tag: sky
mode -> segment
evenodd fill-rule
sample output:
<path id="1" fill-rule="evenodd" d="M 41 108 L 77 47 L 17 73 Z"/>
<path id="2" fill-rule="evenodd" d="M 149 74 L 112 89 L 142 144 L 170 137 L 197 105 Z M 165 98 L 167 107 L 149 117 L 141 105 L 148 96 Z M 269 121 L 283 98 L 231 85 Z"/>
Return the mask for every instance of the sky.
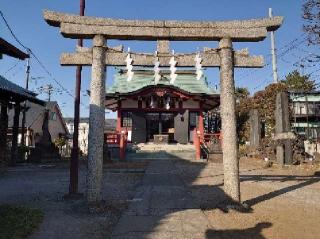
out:
<path id="1" fill-rule="evenodd" d="M 136 0 L 132 1 L 124 0 L 87 0 L 85 14 L 89 16 L 95 16 L 112 18 L 133 19 L 186 20 L 227 20 L 261 18 L 267 16 L 269 7 L 273 8 L 273 14 L 285 17 L 284 24 L 276 33 L 276 45 L 278 56 L 278 64 L 279 78 L 283 79 L 290 71 L 297 69 L 303 73 L 311 73 L 317 70 L 317 65 L 305 64 L 303 68 L 298 66 L 306 56 L 319 50 L 307 44 L 302 29 L 303 21 L 301 17 L 301 7 L 304 0 L 226 0 L 222 1 L 212 0 Z M 51 98 L 57 101 L 65 117 L 73 117 L 75 78 L 75 67 L 62 67 L 59 63 L 60 53 L 65 52 L 75 52 L 76 40 L 63 38 L 58 28 L 49 26 L 43 19 L 43 10 L 47 9 L 67 13 L 79 14 L 79 0 L 0 0 L 0 8 L 14 32 L 21 42 L 32 50 L 50 73 L 51 76 L 44 71 L 35 59 L 31 58 L 31 77 L 29 89 L 39 93 L 39 98 L 46 99 L 47 95 L 38 89 L 47 84 L 53 84 L 54 92 Z M 262 69 L 235 69 L 235 80 L 236 86 L 248 88 L 251 93 L 261 90 L 268 84 L 272 82 L 272 74 L 270 50 L 270 37 L 261 42 L 251 43 L 234 43 L 234 49 L 248 48 L 251 55 L 261 55 L 265 57 L 266 66 Z M 0 62 L 0 74 L 16 84 L 25 86 L 25 70 L 26 62 L 5 56 Z M 113 41 L 108 41 L 108 45 L 113 46 L 123 44 L 126 50 L 129 46 L 132 52 L 154 52 L 156 48 L 156 42 L 130 41 Z M 170 47 L 178 53 L 183 52 L 194 52 L 205 47 L 217 47 L 217 42 L 171 42 Z M 90 85 L 90 67 L 85 67 L 83 71 L 81 101 L 81 117 L 88 117 L 89 98 L 86 93 Z M 219 86 L 219 73 L 217 69 L 207 69 L 205 73 L 211 87 Z M 6 27 L 4 23 L 0 18 L 0 36 L 16 46 L 19 46 Z M 108 66 L 106 81 L 107 88 L 112 85 L 115 69 Z M 106 118 L 115 118 L 117 114 L 108 111 Z M 92 44 L 91 40 L 86 40 L 84 44 L 89 48 Z M 317 80 L 320 75 L 312 74 L 313 79 Z M 59 81 L 63 88 L 58 85 L 55 81 Z"/>

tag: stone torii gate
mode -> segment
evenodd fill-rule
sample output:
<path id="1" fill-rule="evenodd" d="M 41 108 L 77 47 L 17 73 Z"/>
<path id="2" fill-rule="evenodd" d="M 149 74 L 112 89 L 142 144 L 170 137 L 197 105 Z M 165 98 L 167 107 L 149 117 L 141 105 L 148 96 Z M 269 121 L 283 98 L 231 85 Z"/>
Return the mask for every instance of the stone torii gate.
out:
<path id="1" fill-rule="evenodd" d="M 170 66 L 170 60 L 173 55 L 178 67 L 193 67 L 195 63 L 195 58 L 200 53 L 188 54 L 173 54 L 169 52 L 169 41 L 219 41 L 218 49 L 208 48 L 201 52 L 202 66 L 207 67 L 220 67 L 221 111 L 223 142 L 222 146 L 224 170 L 224 192 L 236 202 L 240 202 L 239 165 L 238 154 L 238 145 L 236 130 L 235 103 L 234 67 L 245 68 L 258 68 L 264 66 L 263 56 L 249 56 L 248 50 L 234 51 L 232 42 L 257 42 L 265 39 L 268 31 L 276 31 L 281 25 L 284 18 L 280 17 L 237 21 L 224 21 L 220 22 L 208 21 L 152 21 L 126 20 L 77 16 L 49 11 L 44 11 L 44 17 L 49 25 L 59 27 L 62 35 L 67 38 L 78 39 L 93 39 L 93 48 L 79 48 L 76 53 L 64 53 L 61 57 L 61 65 L 70 66 L 92 66 L 90 105 L 87 188 L 87 200 L 92 203 L 101 201 L 103 151 L 103 133 L 105 112 L 105 78 L 106 66 L 125 66 L 128 53 L 119 48 L 111 48 L 106 45 L 107 39 L 131 40 L 158 41 L 158 54 L 134 53 L 130 52 L 134 66 L 142 66 L 151 67 L 155 65 L 156 56 L 162 68 Z"/>

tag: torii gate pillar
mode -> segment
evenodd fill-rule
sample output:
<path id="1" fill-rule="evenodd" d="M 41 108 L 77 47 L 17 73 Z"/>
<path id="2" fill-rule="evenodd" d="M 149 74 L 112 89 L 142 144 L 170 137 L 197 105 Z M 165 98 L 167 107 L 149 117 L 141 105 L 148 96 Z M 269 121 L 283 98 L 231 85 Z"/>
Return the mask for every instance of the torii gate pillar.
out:
<path id="1" fill-rule="evenodd" d="M 105 57 L 106 57 L 105 50 L 105 38 L 101 35 L 96 35 L 93 40 L 92 57 L 92 72 L 90 90 L 90 109 L 89 120 L 88 153 L 87 189 L 87 201 L 93 203 L 102 201 L 102 181 L 103 159 L 104 130 L 105 118 L 105 78 L 106 74 Z"/>
<path id="2" fill-rule="evenodd" d="M 227 195 L 236 202 L 240 202 L 239 168 L 238 151 L 237 141 L 235 107 L 235 94 L 234 71 L 234 60 L 232 44 L 232 40 L 229 38 L 220 39 L 219 48 L 220 60 L 221 64 L 220 69 L 220 106 L 222 125 L 222 150 L 223 154 L 224 176 L 224 190 Z"/>
<path id="3" fill-rule="evenodd" d="M 105 47 L 105 41 L 104 36 L 109 39 L 124 40 L 143 40 L 160 41 L 157 56 L 161 67 L 171 66 L 170 61 L 172 55 L 168 53 L 168 41 L 220 41 L 218 53 L 215 49 L 206 49 L 202 54 L 202 67 L 220 67 L 221 87 L 221 110 L 223 141 L 224 181 L 224 189 L 227 195 L 236 202 L 240 202 L 239 171 L 238 150 L 236 130 L 235 105 L 234 67 L 245 67 L 250 68 L 263 67 L 263 57 L 251 57 L 247 50 L 233 52 L 232 42 L 255 42 L 265 40 L 268 31 L 275 31 L 280 27 L 283 21 L 283 17 L 273 17 L 269 18 L 235 21 L 214 22 L 156 21 L 148 21 L 105 19 L 64 14 L 45 10 L 44 17 L 48 24 L 60 28 L 63 37 L 77 39 L 90 39 L 94 36 L 94 49 L 81 49 L 73 54 L 63 54 L 61 58 L 61 65 L 92 65 L 92 74 L 90 104 L 90 123 L 88 159 L 87 198 L 89 202 L 99 202 L 101 199 L 102 177 L 103 143 L 104 108 L 105 80 L 105 65 L 112 66 L 125 66 L 125 60 L 129 53 Z M 155 54 L 131 53 L 135 66 L 154 67 Z M 184 54 L 177 56 L 178 66 L 183 67 L 194 66 L 196 54 Z"/>

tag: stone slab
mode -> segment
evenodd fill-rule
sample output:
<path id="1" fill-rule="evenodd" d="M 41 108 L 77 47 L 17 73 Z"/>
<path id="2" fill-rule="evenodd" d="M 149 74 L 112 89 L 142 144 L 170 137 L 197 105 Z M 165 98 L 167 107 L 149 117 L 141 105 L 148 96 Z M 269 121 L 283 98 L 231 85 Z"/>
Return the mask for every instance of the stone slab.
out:
<path id="1" fill-rule="evenodd" d="M 236 28 L 219 28 L 221 29 L 213 28 L 194 28 L 172 27 L 161 27 L 163 28 L 155 27 L 133 26 L 90 25 L 67 23 L 61 23 L 60 30 L 61 33 L 64 37 L 74 39 L 80 38 L 87 39 L 91 39 L 96 35 L 102 35 L 108 37 L 108 39 L 127 40 L 152 40 L 189 41 L 217 41 L 225 37 L 229 37 L 236 42 L 252 42 L 261 41 L 265 39 L 267 35 L 267 29 L 263 27 L 242 29 Z"/>
<path id="2" fill-rule="evenodd" d="M 153 40 L 216 40 L 227 36 L 233 39 L 233 41 L 256 41 L 263 40 L 266 36 L 266 32 L 277 30 L 281 25 L 283 21 L 283 17 L 277 17 L 256 19 L 227 21 L 190 21 L 158 20 L 129 20 L 91 17 L 73 15 L 50 11 L 44 11 L 44 18 L 49 25 L 55 26 L 61 28 L 61 32 L 65 37 L 76 38 L 93 38 L 95 34 L 108 35 L 109 39 Z"/>
<path id="3" fill-rule="evenodd" d="M 92 53 L 90 52 L 63 53 L 60 58 L 60 64 L 64 66 L 74 66 L 79 65 L 90 66 L 92 63 Z M 235 53 L 235 68 L 260 68 L 264 66 L 264 60 L 263 56 L 251 56 Z M 128 53 L 122 52 L 115 52 L 112 50 L 107 50 L 105 58 L 105 64 L 109 66 L 125 66 L 126 64 L 125 60 Z M 131 56 L 133 60 L 133 65 L 135 66 L 154 67 L 155 58 L 154 54 L 141 53 L 137 53 L 131 52 Z M 202 64 L 203 67 L 220 67 L 220 58 L 217 52 L 201 52 Z M 191 54 L 175 54 L 175 58 L 177 62 L 177 66 L 182 67 L 195 67 L 195 61 L 196 53 Z M 169 54 L 165 55 L 160 55 L 158 56 L 161 67 L 168 67 L 170 66 L 169 62 L 172 55 Z"/>

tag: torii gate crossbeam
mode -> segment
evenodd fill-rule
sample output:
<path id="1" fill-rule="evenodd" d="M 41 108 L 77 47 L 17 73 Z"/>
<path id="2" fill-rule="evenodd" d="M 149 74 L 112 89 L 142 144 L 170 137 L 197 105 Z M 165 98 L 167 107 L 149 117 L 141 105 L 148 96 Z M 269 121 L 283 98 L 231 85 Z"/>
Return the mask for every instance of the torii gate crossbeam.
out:
<path id="1" fill-rule="evenodd" d="M 89 49 L 80 49 L 75 53 L 61 54 L 61 65 L 92 65 L 92 71 L 90 103 L 88 162 L 87 189 L 87 200 L 92 203 L 101 201 L 103 146 L 104 113 L 105 85 L 105 73 L 107 65 L 121 66 L 125 65 L 125 58 L 128 53 L 107 47 L 106 43 L 107 39 L 130 40 L 138 40 L 159 41 L 159 45 L 165 46 L 167 41 L 219 41 L 219 48 L 203 51 L 201 55 L 203 59 L 203 67 L 220 67 L 221 111 L 223 142 L 222 146 L 224 170 L 224 192 L 236 202 L 240 202 L 239 166 L 236 127 L 235 102 L 234 67 L 250 68 L 263 67 L 263 56 L 250 56 L 246 50 L 234 52 L 232 42 L 256 42 L 265 39 L 268 31 L 275 31 L 282 25 L 283 17 L 277 17 L 237 21 L 225 21 L 219 22 L 209 21 L 205 22 L 201 21 L 196 22 L 186 21 L 153 21 L 125 20 L 89 17 L 83 17 L 48 11 L 44 11 L 44 17 L 48 24 L 60 28 L 61 33 L 64 37 L 73 38 L 93 39 L 93 47 Z M 139 53 L 130 53 L 135 65 L 144 66 L 154 66 L 154 54 Z M 178 63 L 177 66 L 194 66 L 195 54 L 182 54 L 174 55 Z M 165 51 L 160 51 L 158 56 L 161 66 L 169 66 L 169 60 L 172 56 L 168 51 L 168 47 Z"/>
<path id="2" fill-rule="evenodd" d="M 61 65 L 66 66 L 78 66 L 76 65 L 91 66 L 92 64 L 92 49 L 86 48 L 88 49 L 82 49 L 75 53 L 62 53 L 60 61 Z M 234 67 L 243 68 L 259 68 L 264 66 L 264 61 L 262 56 L 249 56 L 249 53 L 245 49 L 241 51 L 236 51 L 234 54 Z M 123 66 L 128 53 L 110 48 L 107 48 L 105 54 L 105 65 L 110 66 Z M 220 58 L 218 49 L 211 49 L 200 53 L 202 61 L 201 63 L 203 67 L 220 67 Z M 154 54 L 141 53 L 129 52 L 132 58 L 135 66 L 141 66 L 150 67 L 154 66 L 155 56 Z M 198 53 L 190 53 L 192 54 L 174 54 L 174 56 L 177 61 L 177 67 L 194 67 L 195 63 L 194 59 Z M 173 56 L 169 53 L 163 53 L 157 55 L 161 67 L 170 67 L 170 58 Z"/>

